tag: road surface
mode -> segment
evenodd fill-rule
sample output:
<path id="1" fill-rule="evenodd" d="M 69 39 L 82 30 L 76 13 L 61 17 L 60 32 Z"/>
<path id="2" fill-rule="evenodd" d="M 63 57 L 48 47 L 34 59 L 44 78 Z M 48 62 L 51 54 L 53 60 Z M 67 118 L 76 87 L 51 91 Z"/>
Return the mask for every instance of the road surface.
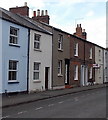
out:
<path id="1" fill-rule="evenodd" d="M 10 107 L 6 108 L 3 108 L 3 118 L 106 118 L 106 89 L 104 88 L 101 88 L 97 89 L 86 91 L 66 95 L 57 97 L 44 100 L 42 100 L 26 104 L 15 106 Z"/>

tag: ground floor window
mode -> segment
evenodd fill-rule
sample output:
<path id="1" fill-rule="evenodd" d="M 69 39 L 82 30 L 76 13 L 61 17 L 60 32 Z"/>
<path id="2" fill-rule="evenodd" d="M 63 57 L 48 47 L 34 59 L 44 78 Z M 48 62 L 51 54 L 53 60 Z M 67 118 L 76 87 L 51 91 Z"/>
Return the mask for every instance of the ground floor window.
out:
<path id="1" fill-rule="evenodd" d="M 78 65 L 75 65 L 74 68 L 74 80 L 78 80 Z"/>
<path id="2" fill-rule="evenodd" d="M 9 60 L 9 65 L 8 78 L 9 81 L 16 81 L 17 80 L 17 76 L 18 66 L 18 61 L 13 60 Z"/>
<path id="3" fill-rule="evenodd" d="M 40 72 L 40 63 L 34 62 L 33 73 L 33 80 L 39 80 L 40 74 L 39 76 Z"/>
<path id="4" fill-rule="evenodd" d="M 62 60 L 59 60 L 58 63 L 58 75 L 62 75 Z"/>

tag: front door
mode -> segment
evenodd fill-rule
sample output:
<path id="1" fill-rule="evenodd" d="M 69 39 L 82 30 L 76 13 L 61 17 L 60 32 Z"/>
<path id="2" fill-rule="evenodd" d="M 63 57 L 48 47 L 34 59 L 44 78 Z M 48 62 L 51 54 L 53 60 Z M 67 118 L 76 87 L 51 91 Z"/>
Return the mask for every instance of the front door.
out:
<path id="1" fill-rule="evenodd" d="M 65 85 L 69 85 L 69 59 L 65 59 Z"/>
<path id="2" fill-rule="evenodd" d="M 48 90 L 48 86 L 49 76 L 49 67 L 45 67 L 45 89 Z"/>

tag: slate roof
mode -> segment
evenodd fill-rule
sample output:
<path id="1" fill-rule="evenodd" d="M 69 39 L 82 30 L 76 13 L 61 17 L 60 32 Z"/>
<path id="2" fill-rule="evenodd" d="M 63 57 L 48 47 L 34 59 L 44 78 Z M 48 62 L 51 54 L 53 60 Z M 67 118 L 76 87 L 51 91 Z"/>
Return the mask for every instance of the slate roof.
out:
<path id="1" fill-rule="evenodd" d="M 51 32 L 49 32 L 42 28 L 38 26 L 32 22 L 27 19 L 24 19 L 24 17 L 18 14 L 15 14 L 0 7 L 0 17 L 1 19 L 9 21 L 22 26 L 28 28 L 41 32 L 48 34 L 52 35 L 51 34 Z"/>

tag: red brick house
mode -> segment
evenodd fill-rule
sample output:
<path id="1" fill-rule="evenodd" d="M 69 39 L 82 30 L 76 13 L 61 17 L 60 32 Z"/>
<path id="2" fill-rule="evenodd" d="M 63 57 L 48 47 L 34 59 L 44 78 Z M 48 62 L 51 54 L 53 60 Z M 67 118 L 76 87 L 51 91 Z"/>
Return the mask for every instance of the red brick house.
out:
<path id="1" fill-rule="evenodd" d="M 70 42 L 70 84 L 73 86 L 84 86 L 89 84 L 90 81 L 90 83 L 94 82 L 94 72 L 93 67 L 92 67 L 95 62 L 95 45 L 93 43 L 89 42 L 86 40 L 87 36 L 87 34 L 84 29 L 83 31 L 80 23 L 78 26 L 77 24 L 76 32 L 72 37 L 71 35 Z"/>

